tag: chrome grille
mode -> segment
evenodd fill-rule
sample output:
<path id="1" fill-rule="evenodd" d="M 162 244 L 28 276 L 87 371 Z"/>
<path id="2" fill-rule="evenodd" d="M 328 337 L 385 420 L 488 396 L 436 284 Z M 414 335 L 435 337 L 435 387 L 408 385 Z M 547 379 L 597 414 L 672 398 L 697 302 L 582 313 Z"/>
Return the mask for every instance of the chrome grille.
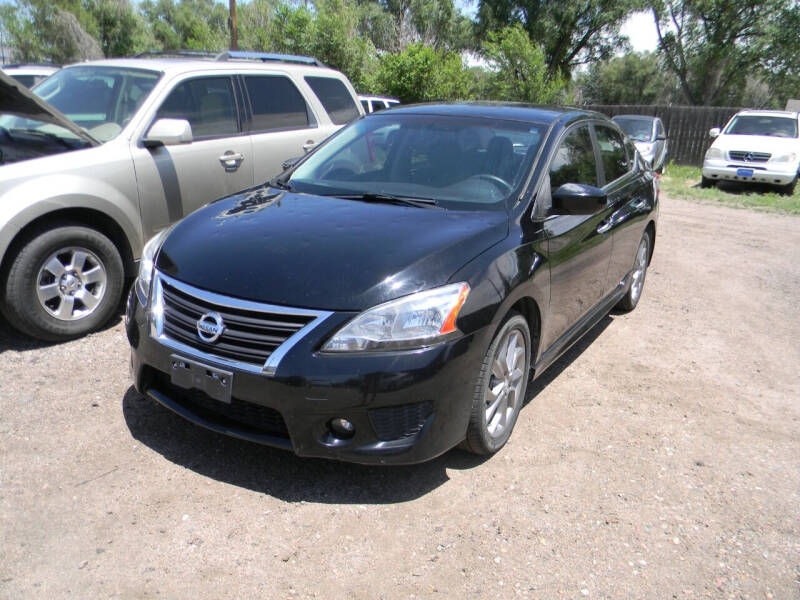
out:
<path id="1" fill-rule="evenodd" d="M 230 298 L 195 288 L 159 273 L 154 278 L 155 304 L 160 308 L 154 311 L 154 336 L 167 345 L 203 358 L 215 358 L 226 364 L 272 375 L 277 367 L 277 363 L 296 339 L 299 333 L 313 326 L 329 313 L 299 309 L 291 309 Z M 219 314 L 224 322 L 224 330 L 214 342 L 207 342 L 199 336 L 197 328 L 198 319 L 210 312 Z"/>
<path id="2" fill-rule="evenodd" d="M 771 157 L 770 153 L 730 150 L 729 155 L 731 160 L 747 162 L 767 162 Z"/>

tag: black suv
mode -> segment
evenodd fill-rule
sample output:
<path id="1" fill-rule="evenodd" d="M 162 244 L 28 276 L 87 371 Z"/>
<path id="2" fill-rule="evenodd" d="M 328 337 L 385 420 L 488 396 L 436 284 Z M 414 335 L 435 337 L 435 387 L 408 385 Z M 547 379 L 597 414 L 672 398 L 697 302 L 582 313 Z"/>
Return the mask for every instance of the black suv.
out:
<path id="1" fill-rule="evenodd" d="M 476 453 L 495 453 L 508 439 L 523 403 L 529 378 L 539 375 L 613 307 L 631 311 L 638 303 L 655 241 L 658 188 L 652 172 L 615 124 L 599 114 L 576 110 L 488 104 L 408 106 L 358 119 L 269 183 L 211 203 L 148 242 L 126 314 L 136 388 L 187 419 L 215 431 L 313 456 L 367 463 L 410 463 L 428 460 L 460 443 Z"/>

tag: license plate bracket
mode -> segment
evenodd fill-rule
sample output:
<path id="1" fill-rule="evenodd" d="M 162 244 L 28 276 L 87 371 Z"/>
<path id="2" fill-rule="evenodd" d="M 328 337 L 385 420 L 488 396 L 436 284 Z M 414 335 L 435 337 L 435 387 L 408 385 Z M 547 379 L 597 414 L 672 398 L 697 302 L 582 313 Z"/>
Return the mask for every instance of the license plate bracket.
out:
<path id="1" fill-rule="evenodd" d="M 737 176 L 744 177 L 751 177 L 755 174 L 753 169 L 741 168 L 737 168 Z"/>
<path id="2" fill-rule="evenodd" d="M 171 365 L 170 378 L 173 385 L 186 389 L 195 389 L 205 393 L 212 398 L 218 401 L 229 404 L 231 403 L 231 397 L 233 378 L 233 373 L 177 355 L 171 355 Z"/>

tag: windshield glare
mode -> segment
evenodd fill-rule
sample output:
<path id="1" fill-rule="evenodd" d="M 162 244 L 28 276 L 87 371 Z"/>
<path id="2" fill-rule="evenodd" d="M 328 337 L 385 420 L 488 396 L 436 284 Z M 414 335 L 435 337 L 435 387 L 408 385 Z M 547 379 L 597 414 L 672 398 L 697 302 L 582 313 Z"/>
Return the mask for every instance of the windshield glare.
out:
<path id="1" fill-rule="evenodd" d="M 736 135 L 756 135 L 776 137 L 793 138 L 798 137 L 798 126 L 797 119 L 789 117 L 762 115 L 745 115 L 741 116 L 736 116 L 724 133 Z"/>
<path id="2" fill-rule="evenodd" d="M 62 69 L 34 88 L 34 92 L 64 114 L 98 140 L 104 142 L 116 137 L 130 120 L 154 87 L 160 76 L 157 72 L 124 68 L 89 66 L 79 66 Z"/>
<path id="3" fill-rule="evenodd" d="M 649 120 L 639 119 L 628 119 L 620 118 L 614 120 L 630 138 L 636 141 L 641 141 L 648 142 L 652 140 L 653 136 L 653 122 Z"/>
<path id="4" fill-rule="evenodd" d="M 505 209 L 507 200 L 515 196 L 522 187 L 546 131 L 545 125 L 488 119 L 419 115 L 394 115 L 385 113 L 356 121 L 327 143 L 296 169 L 289 180 L 295 191 L 338 196 L 377 194 L 434 199 L 441 207 L 472 210 Z"/>

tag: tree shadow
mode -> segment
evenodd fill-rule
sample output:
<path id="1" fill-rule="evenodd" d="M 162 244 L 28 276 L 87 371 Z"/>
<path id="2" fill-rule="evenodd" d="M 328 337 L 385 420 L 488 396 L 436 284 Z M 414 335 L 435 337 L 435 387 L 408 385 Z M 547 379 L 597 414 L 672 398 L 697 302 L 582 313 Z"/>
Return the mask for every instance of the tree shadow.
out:
<path id="1" fill-rule="evenodd" d="M 289 452 L 214 433 L 185 420 L 148 397 L 140 395 L 131 386 L 122 397 L 123 416 L 133 437 L 170 461 L 206 477 L 268 495 L 290 502 L 304 502 L 347 504 L 380 504 L 412 501 L 448 482 L 447 469 L 471 469 L 491 458 L 454 449 L 426 463 L 407 466 L 367 466 L 313 458 L 300 458 Z M 529 387 L 526 403 L 563 372 L 613 321 L 612 316 L 606 316 Z"/>

